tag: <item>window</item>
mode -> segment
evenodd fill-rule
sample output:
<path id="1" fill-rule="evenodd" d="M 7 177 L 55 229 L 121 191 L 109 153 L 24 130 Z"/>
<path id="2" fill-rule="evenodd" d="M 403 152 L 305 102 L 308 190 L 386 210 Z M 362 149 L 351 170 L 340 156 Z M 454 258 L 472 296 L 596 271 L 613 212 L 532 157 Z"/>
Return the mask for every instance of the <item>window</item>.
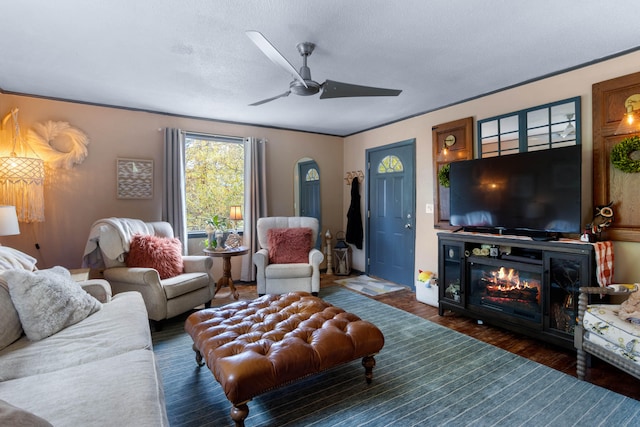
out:
<path id="1" fill-rule="evenodd" d="M 319 174 L 317 170 L 318 169 L 312 168 L 308 170 L 305 177 L 305 181 L 308 182 L 319 181 Z"/>
<path id="2" fill-rule="evenodd" d="M 478 121 L 478 157 L 482 158 L 574 145 L 581 143 L 580 130 L 580 97 L 568 99 Z"/>
<path id="3" fill-rule="evenodd" d="M 379 173 L 384 173 L 399 172 L 403 171 L 403 165 L 401 160 L 397 156 L 393 155 L 388 155 L 383 158 L 378 165 L 377 169 Z"/>
<path id="4" fill-rule="evenodd" d="M 187 132 L 185 138 L 185 174 L 187 222 L 187 228 L 191 236 L 203 233 L 207 220 L 217 216 L 225 219 L 229 218 L 230 207 L 236 205 L 244 206 L 244 144 L 242 138 L 229 137 L 191 133 Z M 243 229 L 243 222 L 238 220 L 234 227 L 238 229 Z"/>

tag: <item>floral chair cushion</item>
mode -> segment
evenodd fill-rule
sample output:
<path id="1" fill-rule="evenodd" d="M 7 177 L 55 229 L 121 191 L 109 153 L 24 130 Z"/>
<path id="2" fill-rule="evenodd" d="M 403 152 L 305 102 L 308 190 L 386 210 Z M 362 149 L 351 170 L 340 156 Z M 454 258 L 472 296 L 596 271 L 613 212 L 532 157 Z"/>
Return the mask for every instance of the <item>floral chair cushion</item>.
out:
<path id="1" fill-rule="evenodd" d="M 589 341 L 615 352 L 639 364 L 640 364 L 640 325 L 627 321 L 623 320 L 618 317 L 618 312 L 620 305 L 593 304 L 588 306 L 583 319 L 583 325 L 586 331 L 585 338 Z"/>

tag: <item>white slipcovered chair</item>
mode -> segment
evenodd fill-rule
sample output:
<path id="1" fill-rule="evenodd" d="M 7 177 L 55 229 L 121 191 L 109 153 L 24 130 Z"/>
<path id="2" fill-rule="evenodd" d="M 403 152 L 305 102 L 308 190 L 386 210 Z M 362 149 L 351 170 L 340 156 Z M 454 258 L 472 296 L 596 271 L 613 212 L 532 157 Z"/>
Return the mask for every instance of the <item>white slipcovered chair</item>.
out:
<path id="1" fill-rule="evenodd" d="M 137 291 L 141 293 L 147 309 L 149 319 L 158 322 L 186 312 L 202 304 L 209 306 L 213 297 L 215 284 L 210 275 L 213 262 L 209 256 L 183 256 L 184 270 L 176 276 L 162 279 L 156 269 L 139 267 L 129 268 L 125 263 L 131 239 L 135 234 L 174 238 L 172 226 L 167 222 L 145 222 L 136 219 L 120 218 L 106 218 L 97 221 L 92 225 L 83 259 L 83 266 L 98 272 L 99 277 L 106 279 L 110 284 L 114 294 L 129 291 Z"/>
<path id="2" fill-rule="evenodd" d="M 638 308 L 638 284 L 634 285 L 611 285 L 607 287 L 579 287 L 578 314 L 578 321 L 574 333 L 574 342 L 577 353 L 577 364 L 576 369 L 578 379 L 585 380 L 591 354 L 640 380 L 640 351 L 637 346 L 640 341 L 640 328 L 638 314 L 628 314 Z M 589 302 L 589 295 L 604 295 L 629 296 L 628 301 L 621 304 Z"/>
<path id="3" fill-rule="evenodd" d="M 253 261 L 257 268 L 256 278 L 258 295 L 271 294 L 280 294 L 295 291 L 305 291 L 317 296 L 320 286 L 320 274 L 319 267 L 324 259 L 323 253 L 315 248 L 315 243 L 318 235 L 319 225 L 317 218 L 307 217 L 264 217 L 257 220 L 257 230 L 258 238 L 261 249 L 253 255 Z M 269 251 L 270 247 L 269 240 L 269 230 L 276 228 L 311 228 L 311 239 L 307 263 L 284 263 L 276 264 L 270 262 Z"/>

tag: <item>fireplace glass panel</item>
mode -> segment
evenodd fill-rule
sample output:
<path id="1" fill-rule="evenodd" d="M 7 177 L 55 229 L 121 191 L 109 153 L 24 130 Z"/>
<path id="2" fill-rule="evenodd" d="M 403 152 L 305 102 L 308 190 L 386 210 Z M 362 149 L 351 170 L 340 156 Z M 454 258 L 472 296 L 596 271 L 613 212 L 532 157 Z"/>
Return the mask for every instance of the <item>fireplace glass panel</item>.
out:
<path id="1" fill-rule="evenodd" d="M 491 263 L 477 262 L 470 263 L 469 280 L 469 304 L 498 311 L 509 315 L 542 324 L 542 270 L 540 266 L 523 264 L 507 263 L 497 260 Z"/>
<path id="2" fill-rule="evenodd" d="M 550 294 L 549 299 L 550 303 L 549 318 L 549 329 L 554 329 L 561 332 L 573 335 L 576 322 L 577 314 L 577 297 L 580 286 L 587 286 L 581 284 L 581 277 L 585 276 L 581 273 L 582 265 L 581 258 L 570 258 L 550 257 Z"/>
<path id="3" fill-rule="evenodd" d="M 443 294 L 445 298 L 457 303 L 462 303 L 461 298 L 462 294 L 461 283 L 461 253 L 462 247 L 458 244 L 452 245 L 444 245 L 442 248 L 443 253 L 442 253 L 444 276 L 440 278 L 440 282 L 443 287 Z"/>

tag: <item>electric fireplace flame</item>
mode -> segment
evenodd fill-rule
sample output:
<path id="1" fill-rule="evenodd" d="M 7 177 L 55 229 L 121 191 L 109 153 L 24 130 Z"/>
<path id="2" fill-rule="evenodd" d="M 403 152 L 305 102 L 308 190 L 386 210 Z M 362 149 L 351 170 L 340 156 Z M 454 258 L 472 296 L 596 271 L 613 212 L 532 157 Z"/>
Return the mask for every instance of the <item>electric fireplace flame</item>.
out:
<path id="1" fill-rule="evenodd" d="M 501 267 L 497 270 L 485 272 L 481 279 L 486 285 L 486 292 L 489 297 L 528 302 L 538 302 L 541 283 L 537 280 L 521 280 L 518 271 L 510 268 Z"/>

